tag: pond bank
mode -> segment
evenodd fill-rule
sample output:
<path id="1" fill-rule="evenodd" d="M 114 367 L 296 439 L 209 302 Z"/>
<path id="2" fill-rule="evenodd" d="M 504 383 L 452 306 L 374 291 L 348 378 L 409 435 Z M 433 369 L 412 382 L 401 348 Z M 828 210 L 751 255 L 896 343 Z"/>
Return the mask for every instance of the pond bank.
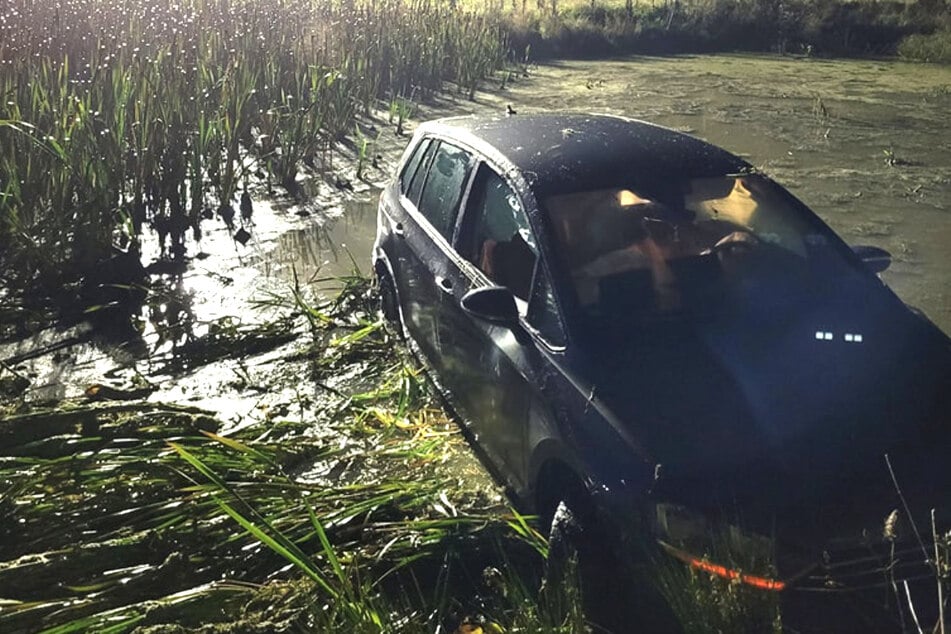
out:
<path id="1" fill-rule="evenodd" d="M 943 1 L 889 2 L 790 0 L 729 0 L 711 3 L 687 0 L 682 2 L 602 2 L 552 2 L 545 10 L 508 12 L 504 20 L 512 47 L 519 56 L 528 50 L 535 59 L 572 58 L 592 58 L 624 54 L 654 55 L 746 51 L 836 57 L 900 56 L 910 60 L 951 63 L 951 11 Z"/>

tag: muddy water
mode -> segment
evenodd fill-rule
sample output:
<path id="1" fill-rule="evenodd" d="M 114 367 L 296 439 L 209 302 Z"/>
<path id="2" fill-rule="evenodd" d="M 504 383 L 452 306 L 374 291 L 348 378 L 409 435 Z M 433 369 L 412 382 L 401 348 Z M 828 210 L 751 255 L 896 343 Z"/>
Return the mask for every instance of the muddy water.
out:
<path id="1" fill-rule="evenodd" d="M 642 57 L 607 61 L 570 61 L 535 68 L 531 81 L 514 84 L 501 96 L 522 112 L 568 110 L 605 112 L 640 118 L 688 132 L 737 153 L 777 179 L 813 209 L 849 243 L 882 246 L 893 255 L 893 266 L 882 276 L 904 301 L 923 309 L 947 333 L 951 328 L 951 67 L 882 61 L 840 60 L 741 55 L 714 55 L 659 58 Z M 310 274 L 346 274 L 351 267 L 350 254 L 361 267 L 367 266 L 376 221 L 371 197 L 366 204 L 351 207 L 344 218 L 324 227 L 312 227 L 287 233 L 279 239 L 277 250 L 265 259 L 286 270 L 290 264 Z"/>
<path id="2" fill-rule="evenodd" d="M 274 249 L 264 255 L 258 265 L 267 275 L 275 274 L 279 277 L 291 281 L 295 272 L 300 280 L 308 280 L 346 276 L 355 271 L 364 275 L 370 274 L 371 249 L 375 239 L 378 190 L 373 190 L 359 199 L 352 201 L 327 217 L 324 224 L 313 224 L 286 232 L 277 238 Z"/>
<path id="3" fill-rule="evenodd" d="M 740 154 L 788 187 L 851 244 L 879 245 L 894 254 L 894 264 L 882 277 L 905 301 L 921 308 L 947 333 L 951 330 L 951 67 L 880 61 L 826 60 L 738 55 L 717 55 L 568 62 L 537 68 L 532 85 L 515 85 L 509 95 L 518 112 L 558 109 L 606 112 L 640 118 L 686 131 Z"/>
<path id="4" fill-rule="evenodd" d="M 348 199 L 340 195 L 318 196 L 301 201 L 292 198 L 255 201 L 253 219 L 245 225 L 250 237 L 244 245 L 234 239 L 233 232 L 218 218 L 202 223 L 202 241 L 191 243 L 187 264 L 181 267 L 161 258 L 155 236 L 145 235 L 142 258 L 152 272 L 146 303 L 130 315 L 110 315 L 95 329 L 84 323 L 66 328 L 50 328 L 24 340 L 0 344 L 0 359 L 14 365 L 20 373 L 33 379 L 26 398 L 36 401 L 74 397 L 82 394 L 88 385 L 103 382 L 128 388 L 133 377 L 140 377 L 159 387 L 154 398 L 188 402 L 221 412 L 226 420 L 244 418 L 258 403 L 242 401 L 220 388 L 240 378 L 247 383 L 247 367 L 233 367 L 232 359 L 184 371 L 168 372 L 166 366 L 186 347 L 207 335 L 211 328 L 252 326 L 271 320 L 289 309 L 290 288 L 295 269 L 312 302 L 335 292 L 339 285 L 332 282 L 316 283 L 315 277 L 334 277 L 354 270 L 347 252 L 348 228 L 360 227 L 360 238 L 352 241 L 353 256 L 362 266 L 367 261 L 374 228 L 368 218 L 375 209 L 377 190 L 364 186 L 362 191 Z M 261 303 L 278 297 L 283 306 L 268 306 Z M 141 334 L 128 338 L 130 320 Z M 256 363 L 268 364 L 267 356 Z"/>
<path id="5" fill-rule="evenodd" d="M 742 55 L 714 55 L 659 58 L 639 57 L 619 60 L 562 62 L 535 68 L 531 81 L 514 84 L 501 96 L 521 112 L 568 110 L 605 112 L 640 118 L 688 132 L 737 153 L 784 184 L 850 243 L 881 246 L 893 254 L 893 265 L 882 277 L 907 302 L 923 309 L 947 333 L 951 328 L 951 67 L 880 61 L 838 60 Z M 374 195 L 351 205 L 342 218 L 286 233 L 277 240 L 277 249 L 263 259 L 264 264 L 287 272 L 291 266 L 306 276 L 347 274 L 352 267 L 351 257 L 361 267 L 367 267 L 375 229 Z M 492 103 L 474 105 L 473 110 L 492 109 Z"/>

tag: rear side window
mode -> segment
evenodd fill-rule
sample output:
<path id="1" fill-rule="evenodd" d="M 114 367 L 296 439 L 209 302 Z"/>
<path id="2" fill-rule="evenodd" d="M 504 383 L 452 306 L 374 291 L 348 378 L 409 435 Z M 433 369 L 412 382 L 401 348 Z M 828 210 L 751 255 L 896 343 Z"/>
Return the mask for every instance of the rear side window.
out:
<path id="1" fill-rule="evenodd" d="M 423 139 L 417 146 L 405 167 L 400 178 L 401 184 L 401 192 L 405 194 L 408 193 L 415 174 L 419 171 L 419 167 L 426 152 L 431 143 L 431 139 Z M 422 169 L 419 180 L 422 181 L 425 176 L 425 170 Z"/>
<path id="2" fill-rule="evenodd" d="M 472 158 L 467 152 L 446 143 L 440 143 L 435 151 L 422 193 L 417 206 L 422 215 L 449 241 L 451 240 L 460 200 L 469 175 Z M 415 178 L 410 192 L 417 187 Z"/>

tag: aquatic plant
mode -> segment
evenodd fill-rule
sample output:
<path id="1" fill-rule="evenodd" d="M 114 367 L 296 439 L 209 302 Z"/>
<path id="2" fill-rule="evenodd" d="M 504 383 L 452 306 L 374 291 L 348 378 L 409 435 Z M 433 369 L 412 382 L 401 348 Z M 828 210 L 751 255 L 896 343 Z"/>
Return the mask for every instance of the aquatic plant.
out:
<path id="1" fill-rule="evenodd" d="M 650 579 L 664 598 L 684 632 L 691 634 L 703 634 L 719 632 L 783 632 L 779 594 L 761 590 L 742 583 L 737 579 L 726 579 L 665 556 L 654 556 L 650 563 Z M 733 570 L 773 572 L 771 564 L 772 556 L 768 549 L 761 552 L 750 552 L 748 543 L 740 547 L 735 537 L 725 533 L 711 534 L 711 551 L 708 555 L 711 561 L 726 562 Z"/>
<path id="2" fill-rule="evenodd" d="M 928 34 L 912 34 L 903 39 L 898 46 L 898 54 L 903 58 L 911 60 L 938 63 L 951 63 L 951 28 Z"/>
<path id="3" fill-rule="evenodd" d="M 483 3 L 430 0 L 193 0 L 155 5 L 144 0 L 62 0 L 49 2 L 7 1 L 0 17 L 0 277 L 7 288 L 52 294 L 111 255 L 113 246 L 134 251 L 143 226 L 153 227 L 170 257 L 189 252 L 189 233 L 199 236 L 209 208 L 226 220 L 240 186 L 254 173 L 293 189 L 302 168 L 330 171 L 335 144 L 353 131 L 356 117 L 387 109 L 399 132 L 414 103 L 448 88 L 472 97 L 481 80 L 530 49 L 534 55 L 777 48 L 823 52 L 885 50 L 913 31 L 935 35 L 908 38 L 900 51 L 908 57 L 934 59 L 925 49 L 943 41 L 947 20 L 914 4 L 897 8 L 885 3 L 820 4 L 807 0 L 777 4 L 766 0 L 648 4 L 580 1 L 555 3 Z"/>
<path id="4" fill-rule="evenodd" d="M 513 3 L 499 5 L 499 11 L 506 14 L 505 26 L 512 50 L 519 54 L 530 44 L 536 58 L 572 56 L 592 57 L 625 53 L 665 54 L 683 52 L 724 51 L 771 51 L 783 54 L 864 55 L 894 54 L 902 41 L 907 58 L 942 61 L 942 44 L 951 25 L 947 11 L 928 1 L 895 3 L 800 0 L 739 0 L 664 2 L 605 0 L 563 0 L 557 4 Z"/>
<path id="5" fill-rule="evenodd" d="M 134 248 L 143 226 L 152 225 L 170 256 L 185 254 L 188 231 L 199 233 L 205 207 L 228 211 L 236 192 L 252 171 L 262 170 L 284 186 L 292 186 L 303 163 L 312 165 L 353 129 L 357 113 L 370 113 L 388 96 L 427 98 L 451 81 L 470 93 L 504 58 L 503 38 L 495 17 L 479 11 L 462 11 L 432 0 L 198 0 L 158 5 L 146 1 L 72 0 L 45 3 L 17 0 L 5 4 L 0 19 L 0 260 L 5 282 L 12 288 L 50 292 L 108 257 L 113 245 Z"/>
<path id="6" fill-rule="evenodd" d="M 329 300 L 288 300 L 285 320 L 307 321 L 303 308 L 322 315 L 305 352 L 316 374 L 360 369 L 358 387 L 339 384 L 312 420 L 279 418 L 224 436 L 215 414 L 200 409 L 140 401 L 84 400 L 9 409 L 0 420 L 0 595 L 2 631 L 128 631 L 139 625 L 198 626 L 216 622 L 259 622 L 294 624 L 324 631 L 425 632 L 476 617 L 487 623 L 518 623 L 532 631 L 577 632 L 546 607 L 562 594 L 540 599 L 534 574 L 545 544 L 528 520 L 455 472 L 452 445 L 459 432 L 435 405 L 417 366 L 392 345 L 373 312 L 368 280 L 355 276 L 342 280 L 344 292 Z M 254 342 L 226 328 L 219 334 L 234 357 L 251 350 Z M 487 587 L 477 581 L 486 565 L 495 568 L 503 583 Z M 217 357 L 204 353 L 194 363 Z"/>

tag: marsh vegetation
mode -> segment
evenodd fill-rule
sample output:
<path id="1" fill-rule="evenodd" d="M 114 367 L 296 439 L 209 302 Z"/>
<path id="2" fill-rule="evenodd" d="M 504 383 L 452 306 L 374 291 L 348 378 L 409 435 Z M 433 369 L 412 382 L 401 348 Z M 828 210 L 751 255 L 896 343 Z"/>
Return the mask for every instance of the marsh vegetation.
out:
<path id="1" fill-rule="evenodd" d="M 471 455 L 415 363 L 379 325 L 366 280 L 356 275 L 313 293 L 328 255 L 313 245 L 328 233 L 280 223 L 261 198 L 306 199 L 310 180 L 339 197 L 359 178 L 387 173 L 374 165 L 383 151 L 391 167 L 420 104 L 448 93 L 476 108 L 498 107 L 474 92 L 488 78 L 517 109 L 592 108 L 658 120 L 742 152 L 795 188 L 819 191 L 809 201 L 846 236 L 883 243 L 898 256 L 889 280 L 946 328 L 951 322 L 942 253 L 948 234 L 948 148 L 928 146 L 922 129 L 944 134 L 950 82 L 943 70 L 913 71 L 887 64 L 810 61 L 724 57 L 558 65 L 535 70 L 532 85 L 512 84 L 531 60 L 555 53 L 735 49 L 879 53 L 862 24 L 889 22 L 889 37 L 943 28 L 940 9 L 927 22 L 920 6 L 746 2 L 621 3 L 478 3 L 425 0 L 189 0 L 175 4 L 130 0 L 8 1 L 0 18 L 0 340 L 18 342 L 14 353 L 0 356 L 0 631 L 176 631 L 219 628 L 225 631 L 504 631 L 579 632 L 586 627 L 576 586 L 539 593 L 546 543 L 532 522 L 512 509 Z M 662 571 L 661 581 L 691 630 L 738 629 L 752 617 L 735 589 L 679 565 Z M 49 327 L 58 317 L 126 319 L 108 308 L 130 301 L 148 308 L 145 332 L 125 331 L 133 340 L 98 342 L 117 366 L 86 380 L 64 370 L 83 335 L 65 337 Z M 277 239 L 279 250 L 314 250 L 307 274 L 275 258 L 269 246 L 243 250 L 231 238 L 244 229 L 264 244 L 265 224 L 272 221 L 300 241 Z M 332 277 L 346 276 L 352 261 L 362 264 L 374 220 L 371 200 L 352 259 L 334 232 L 327 247 L 344 262 Z M 213 284 L 192 285 L 184 263 L 204 267 Z M 219 268 L 200 258 L 233 248 L 237 254 Z M 773 83 L 778 75 L 799 77 L 782 95 Z M 39 381 L 31 361 L 41 356 L 52 370 Z M 249 288 L 279 268 L 264 293 Z M 22 336 L 52 332 L 49 346 Z M 49 384 L 72 381 L 72 391 L 48 390 Z M 774 624 L 770 605 L 756 622 Z M 261 311 L 249 318 L 244 299 Z M 254 195 L 253 217 L 242 197 Z M 265 376 L 261 366 L 287 369 Z M 217 367 L 214 381 L 200 374 Z"/>
<path id="2" fill-rule="evenodd" d="M 370 280 L 357 275 L 315 282 L 324 292 L 314 295 L 307 284 L 257 298 L 257 306 L 281 317 L 253 328 L 216 329 L 206 344 L 179 351 L 181 368 L 215 364 L 210 347 L 251 364 L 269 349 L 316 390 L 298 392 L 296 402 L 271 409 L 260 421 L 235 424 L 209 409 L 166 402 L 104 384 L 89 385 L 82 397 L 46 402 L 0 398 L 0 628 L 12 632 L 251 632 L 260 631 L 435 632 L 544 632 L 562 634 L 595 631 L 608 615 L 587 612 L 573 559 L 554 583 L 546 579 L 548 543 L 532 517 L 521 515 L 474 461 L 455 422 L 446 415 L 414 358 L 394 340 L 381 320 Z M 775 599 L 670 560 L 629 564 L 642 583 L 656 583 L 689 632 L 709 632 L 778 625 Z M 620 587 L 616 593 L 635 601 L 646 586 Z M 239 391 L 255 390 L 250 368 Z M 297 335 L 291 344 L 273 332 Z"/>
<path id="3" fill-rule="evenodd" d="M 282 304 L 298 332 L 310 332 L 306 346 L 285 353 L 304 363 L 314 382 L 359 367 L 359 383 L 328 388 L 320 415 L 305 421 L 276 413 L 267 422 L 220 435 L 226 423 L 207 410 L 119 396 L 101 388 L 88 390 L 84 399 L 26 406 L 6 400 L 0 430 L 4 443 L 0 463 L 0 589 L 3 599 L 0 622 L 4 631 L 165 631 L 218 626 L 223 631 L 300 630 L 369 632 L 454 630 L 467 618 L 538 631 L 580 631 L 555 601 L 571 606 L 570 589 L 539 601 L 536 573 L 547 545 L 526 519 L 508 507 L 487 480 L 465 476 L 465 460 L 457 455 L 458 432 L 433 401 L 415 363 L 393 345 L 374 312 L 366 279 L 350 278 L 337 298 L 311 305 L 300 298 Z M 232 356 L 249 355 L 248 339 L 233 337 Z"/>
<path id="4" fill-rule="evenodd" d="M 144 225 L 153 227 L 166 254 L 180 258 L 202 234 L 202 223 L 217 216 L 231 226 L 251 219 L 244 203 L 238 218 L 238 198 L 252 177 L 293 189 L 302 167 L 332 172 L 334 145 L 354 132 L 357 117 L 389 106 L 391 116 L 403 120 L 409 102 L 426 98 L 451 84 L 468 95 L 505 57 L 504 37 L 495 18 L 485 13 L 460 11 L 430 0 L 357 2 L 298 0 L 193 0 L 179 4 L 77 0 L 50 3 L 16 0 L 6 4 L 0 22 L 0 269 L 5 289 L 54 294 L 80 274 L 101 271 L 101 283 L 129 285 L 141 281 L 131 270 L 121 277 L 107 265 L 114 245 L 135 252 Z"/>
<path id="5" fill-rule="evenodd" d="M 688 0 L 684 1 L 610 0 L 547 0 L 543 2 L 498 2 L 499 9 L 508 13 L 507 23 L 515 50 L 528 44 L 534 55 L 563 57 L 572 56 L 592 57 L 624 53 L 661 54 L 696 52 L 752 51 L 802 55 L 837 56 L 901 55 L 905 58 L 948 63 L 947 44 L 951 26 L 951 10 L 944 0 L 923 0 L 907 2 L 878 2 L 867 0 L 849 0 L 830 2 L 818 0 Z"/>
<path id="6" fill-rule="evenodd" d="M 301 170 L 322 173 L 341 189 L 350 184 L 335 173 L 332 154 L 342 140 L 359 147 L 358 177 L 374 159 L 373 143 L 381 131 L 360 118 L 382 111 L 400 133 L 415 104 L 449 87 L 472 99 L 478 84 L 511 61 L 555 55 L 726 50 L 773 50 L 797 53 L 890 53 L 930 59 L 942 57 L 951 17 L 944 3 L 822 3 L 749 0 L 674 3 L 602 2 L 488 4 L 429 0 L 191 0 L 177 4 L 68 0 L 52 3 L 16 0 L 6 4 L 0 23 L 0 274 L 8 294 L 30 289 L 32 297 L 55 296 L 59 304 L 81 301 L 89 307 L 116 300 L 121 293 L 91 293 L 63 287 L 86 276 L 91 286 L 133 286 L 143 279 L 134 257 L 116 259 L 115 247 L 135 254 L 144 225 L 156 231 L 163 253 L 173 258 L 198 252 L 203 222 L 220 219 L 247 241 L 237 225 L 251 220 L 251 203 L 244 195 L 252 181 L 298 191 Z M 503 88 L 514 72 L 504 71 L 498 79 Z"/>

